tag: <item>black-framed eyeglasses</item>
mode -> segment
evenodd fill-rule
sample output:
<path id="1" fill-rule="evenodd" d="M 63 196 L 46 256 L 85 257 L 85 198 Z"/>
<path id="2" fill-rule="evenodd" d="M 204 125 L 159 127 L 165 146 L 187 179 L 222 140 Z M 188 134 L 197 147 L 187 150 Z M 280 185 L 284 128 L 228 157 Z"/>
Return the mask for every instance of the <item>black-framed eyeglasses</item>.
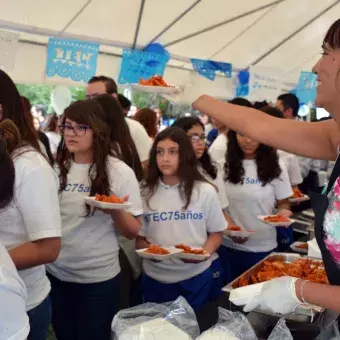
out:
<path id="1" fill-rule="evenodd" d="M 60 131 L 61 135 L 70 134 L 71 130 L 76 136 L 80 137 L 84 136 L 88 130 L 92 128 L 86 125 L 79 125 L 73 126 L 66 124 L 64 124 L 59 126 Z"/>
<path id="2" fill-rule="evenodd" d="M 206 136 L 204 135 L 193 135 L 188 137 L 190 138 L 190 139 L 192 143 L 196 143 L 201 142 L 205 143 L 206 141 Z"/>

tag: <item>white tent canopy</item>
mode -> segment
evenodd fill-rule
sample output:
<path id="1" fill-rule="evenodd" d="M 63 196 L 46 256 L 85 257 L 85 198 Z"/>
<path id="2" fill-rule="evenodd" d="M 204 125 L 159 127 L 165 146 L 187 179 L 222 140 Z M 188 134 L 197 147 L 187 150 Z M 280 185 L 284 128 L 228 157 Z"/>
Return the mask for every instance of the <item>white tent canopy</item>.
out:
<path id="1" fill-rule="evenodd" d="M 193 75 L 189 57 L 211 59 L 232 63 L 235 68 L 244 68 L 254 65 L 284 69 L 284 82 L 289 85 L 296 83 L 301 70 L 310 70 L 319 57 L 323 37 L 331 23 L 339 17 L 340 9 L 340 1 L 330 0 L 173 0 L 9 0 L 0 0 L 1 9 L 0 22 L 0 29 L 9 31 L 20 32 L 20 44 L 16 55 L 15 68 L 10 73 L 16 82 L 41 83 L 51 80 L 45 78 L 46 48 L 48 37 L 64 37 L 99 42 L 101 54 L 98 61 L 97 74 L 104 74 L 117 78 L 120 67 L 120 58 L 123 48 L 142 48 L 154 41 L 162 43 L 171 54 L 172 58 L 166 71 L 165 79 L 171 83 L 182 84 L 197 81 L 198 77 Z M 202 86 L 214 86 L 217 94 L 225 95 L 226 88 L 231 91 L 231 80 L 219 76 L 215 82 L 203 79 L 199 79 Z M 59 77 L 55 82 L 72 83 Z"/>

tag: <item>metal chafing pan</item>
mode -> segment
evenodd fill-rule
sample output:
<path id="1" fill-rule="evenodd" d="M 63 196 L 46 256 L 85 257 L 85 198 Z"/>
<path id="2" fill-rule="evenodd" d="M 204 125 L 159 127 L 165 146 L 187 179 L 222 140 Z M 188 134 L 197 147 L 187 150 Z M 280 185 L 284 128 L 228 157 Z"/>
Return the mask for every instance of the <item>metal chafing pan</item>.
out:
<path id="1" fill-rule="evenodd" d="M 276 261 L 282 261 L 291 263 L 300 258 L 309 258 L 306 256 L 302 256 L 298 254 L 286 253 L 272 253 L 233 281 L 226 286 L 222 289 L 224 292 L 229 293 L 236 288 L 238 283 L 241 278 L 249 278 L 253 275 L 257 273 L 262 266 L 265 261 L 275 262 Z M 284 318 L 293 321 L 305 323 L 308 322 L 312 322 L 315 317 L 319 314 L 324 311 L 322 308 L 316 307 L 313 310 L 302 307 L 296 309 L 295 313 L 284 315 Z M 276 315 L 260 309 L 257 309 L 254 311 L 262 314 L 280 317 L 283 315 Z M 317 261 L 321 262 L 323 261 L 313 259 L 313 261 Z"/>

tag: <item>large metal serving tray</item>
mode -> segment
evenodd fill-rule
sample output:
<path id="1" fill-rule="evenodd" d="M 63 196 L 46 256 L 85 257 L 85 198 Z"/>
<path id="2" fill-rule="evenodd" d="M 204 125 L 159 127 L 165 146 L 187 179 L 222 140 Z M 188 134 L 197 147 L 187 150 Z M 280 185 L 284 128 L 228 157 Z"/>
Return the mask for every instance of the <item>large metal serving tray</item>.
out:
<path id="1" fill-rule="evenodd" d="M 272 253 L 233 281 L 226 286 L 222 289 L 224 292 L 229 293 L 236 288 L 238 283 L 241 278 L 249 278 L 253 275 L 257 273 L 262 266 L 265 261 L 273 262 L 278 261 L 282 261 L 291 263 L 300 258 L 309 258 L 306 256 L 302 256 L 298 254 L 288 253 Z M 284 316 L 284 318 L 292 321 L 301 322 L 312 322 L 315 317 L 320 313 L 323 312 L 323 309 L 317 307 L 312 310 L 301 307 L 298 307 L 295 312 Z M 262 314 L 281 317 L 281 315 L 276 315 L 260 309 L 256 309 L 255 311 Z M 323 261 L 312 259 L 316 261 L 322 262 Z"/>

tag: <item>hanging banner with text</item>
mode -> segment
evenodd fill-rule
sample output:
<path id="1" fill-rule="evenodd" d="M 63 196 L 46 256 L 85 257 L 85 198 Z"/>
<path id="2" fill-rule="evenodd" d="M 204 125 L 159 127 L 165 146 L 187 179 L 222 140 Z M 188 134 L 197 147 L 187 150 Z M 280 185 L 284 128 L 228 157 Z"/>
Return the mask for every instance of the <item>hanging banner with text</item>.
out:
<path id="1" fill-rule="evenodd" d="M 88 82 L 88 80 L 96 74 L 97 66 L 97 61 L 100 44 L 86 42 L 78 40 L 73 40 L 50 38 L 48 45 L 47 53 L 46 76 L 51 77 L 57 76 L 70 79 L 77 82 Z"/>
<path id="2" fill-rule="evenodd" d="M 310 106 L 314 106 L 315 98 L 316 98 L 317 86 L 317 75 L 311 72 L 301 72 L 298 85 L 296 89 L 296 95 L 298 98 L 301 105 L 305 104 Z"/>
<path id="3" fill-rule="evenodd" d="M 0 31 L 0 68 L 4 68 L 5 70 L 10 71 L 14 69 L 16 54 L 18 45 L 18 41 L 20 36 L 19 34 L 5 31 Z"/>
<path id="4" fill-rule="evenodd" d="M 165 54 L 144 51 L 138 50 L 124 49 L 123 52 L 120 73 L 118 79 L 119 84 L 133 83 L 138 83 L 140 79 L 148 79 L 154 76 L 158 75 L 163 76 L 164 74 L 166 65 L 169 59 L 169 55 Z"/>
<path id="5" fill-rule="evenodd" d="M 282 92 L 282 78 L 284 74 L 283 70 L 275 68 L 262 67 L 256 66 L 250 66 L 249 71 L 250 75 L 249 86 L 249 101 L 264 101 L 271 102 L 275 103 L 277 98 Z"/>
<path id="6" fill-rule="evenodd" d="M 216 72 L 220 72 L 224 74 L 227 78 L 230 78 L 232 73 L 232 64 L 223 62 L 218 62 L 210 60 L 206 60 L 198 59 L 191 58 L 190 60 L 195 71 L 202 76 L 210 80 L 215 80 L 216 76 Z"/>

